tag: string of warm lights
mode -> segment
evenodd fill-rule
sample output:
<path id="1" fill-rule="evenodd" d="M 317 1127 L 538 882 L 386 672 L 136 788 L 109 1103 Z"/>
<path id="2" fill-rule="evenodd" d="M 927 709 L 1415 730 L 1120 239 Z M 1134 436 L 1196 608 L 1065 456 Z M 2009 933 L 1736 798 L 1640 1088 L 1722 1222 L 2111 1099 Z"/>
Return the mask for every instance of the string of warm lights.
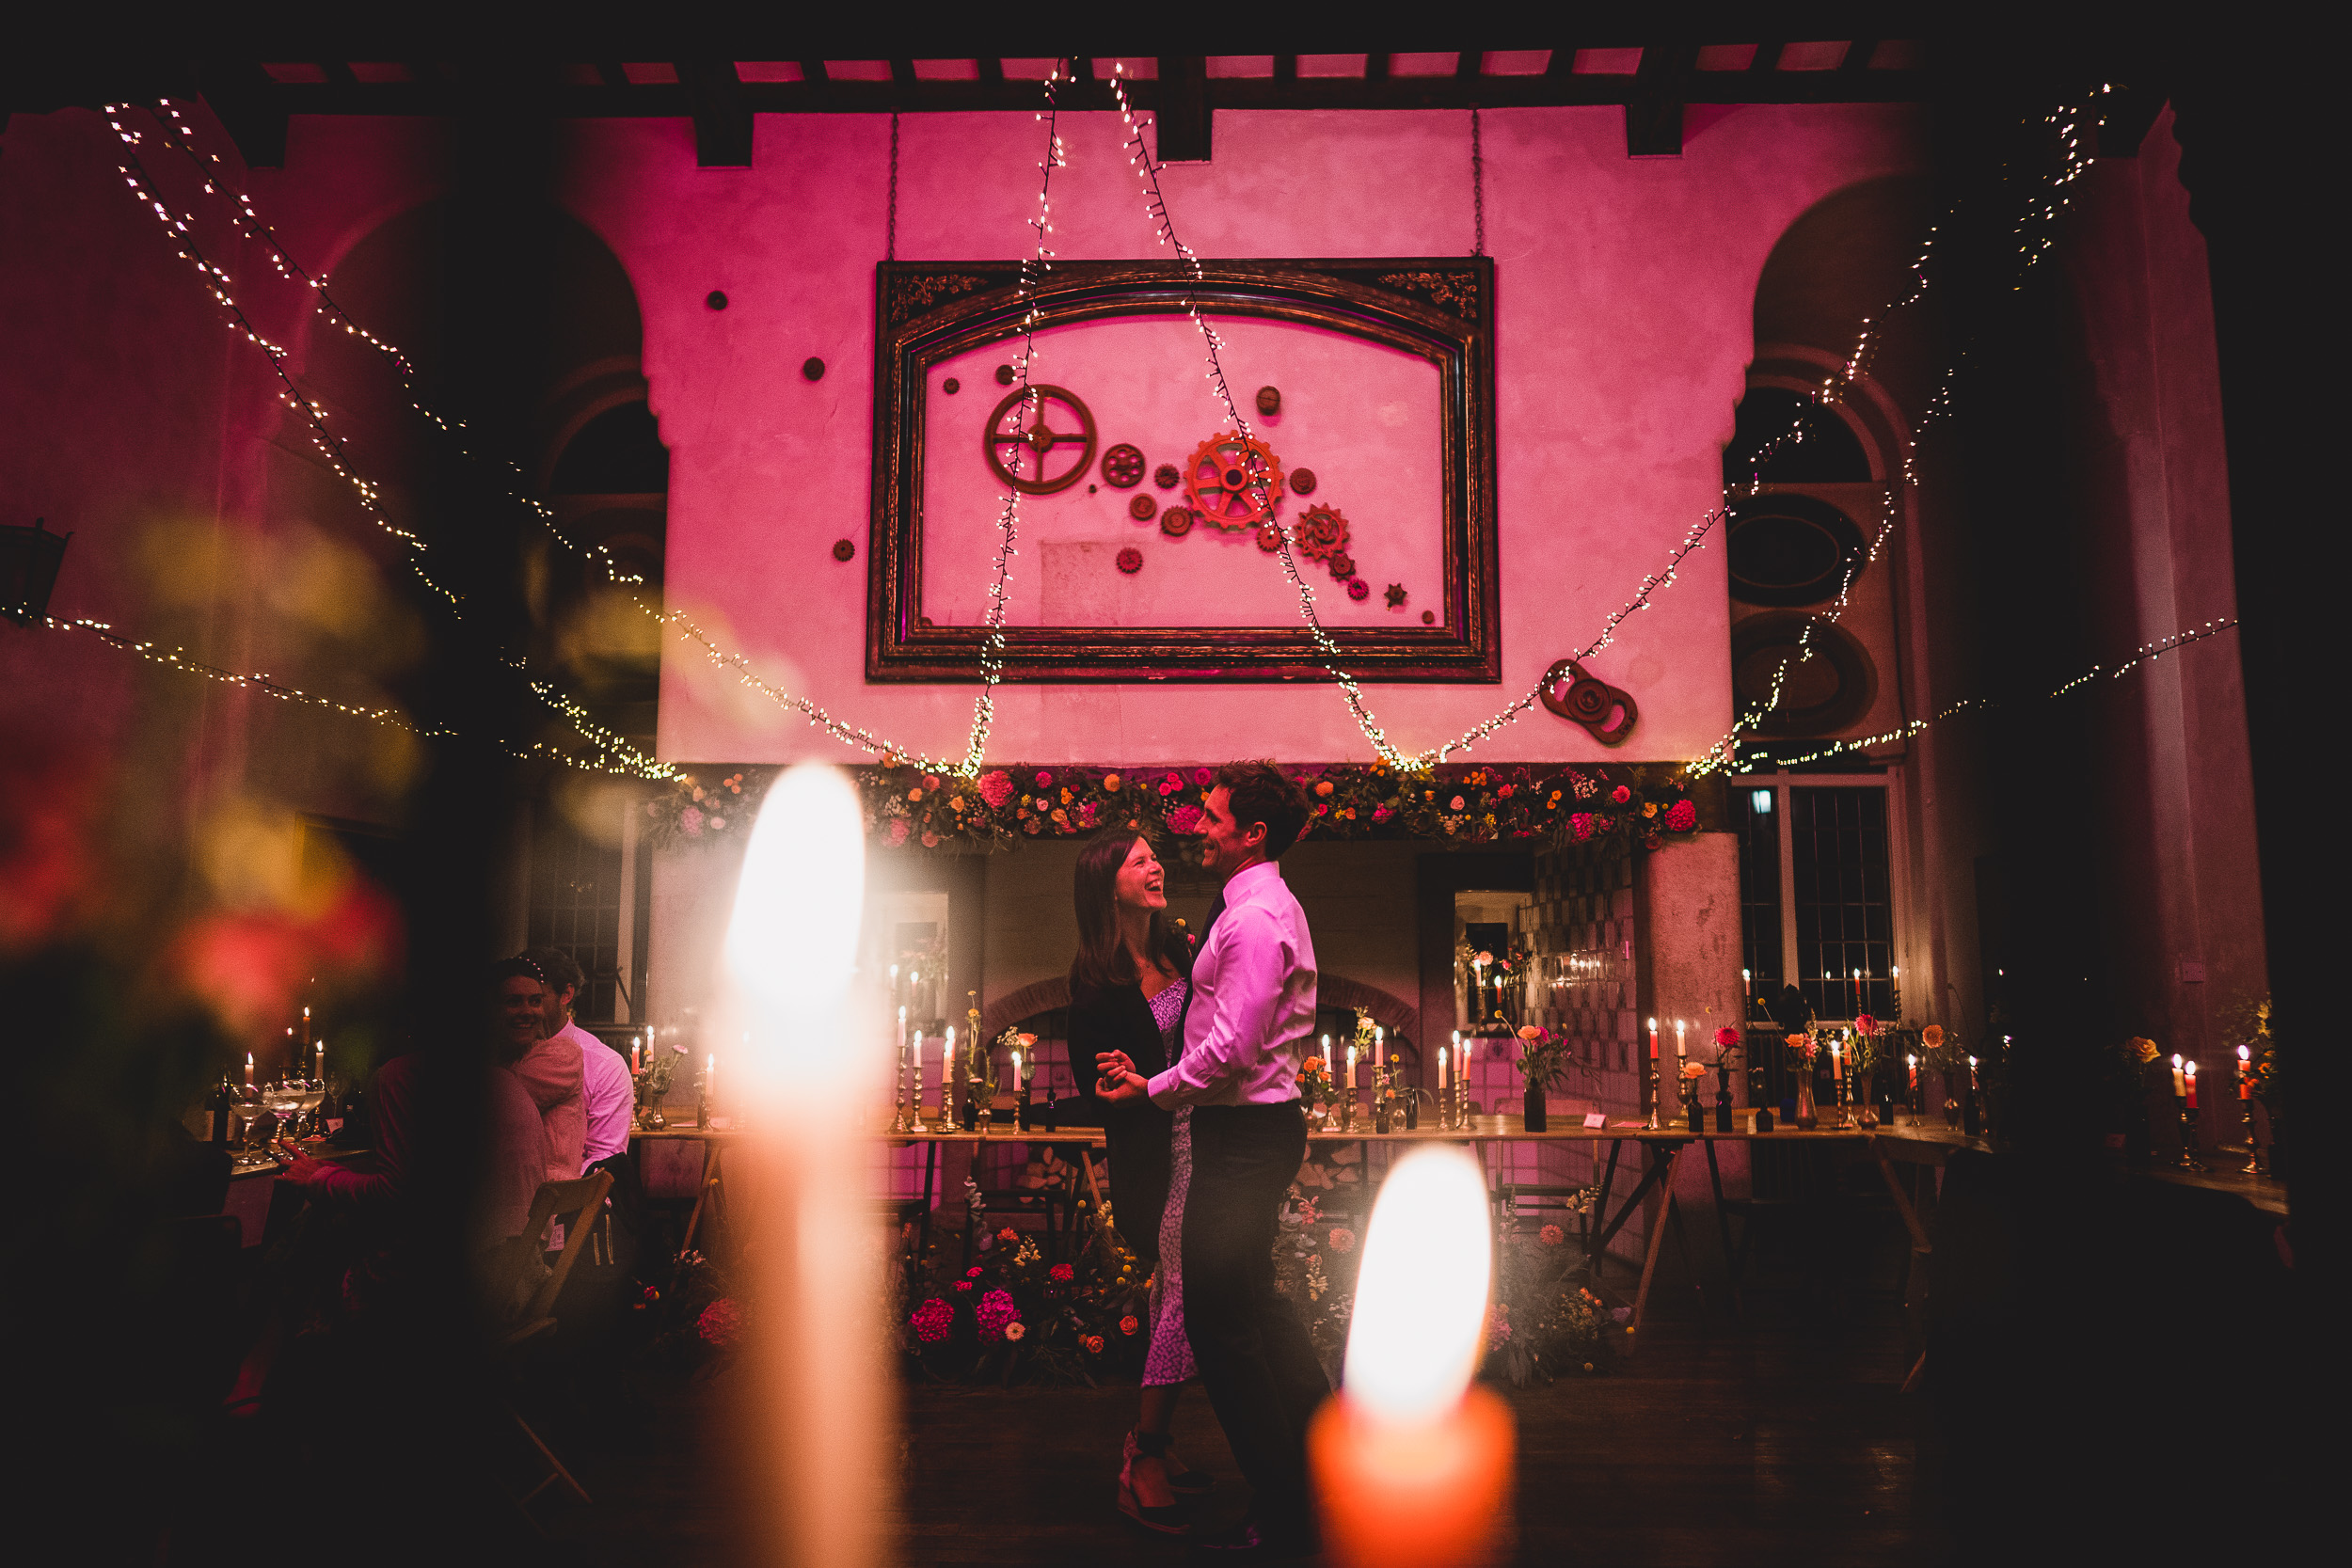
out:
<path id="1" fill-rule="evenodd" d="M 1300 614 L 1329 674 L 1364 736 L 1384 761 L 1405 772 L 1424 772 L 1455 752 L 1466 751 L 1533 708 L 1544 692 L 1541 684 L 1458 736 L 1427 751 L 1407 754 L 1396 748 L 1372 715 L 1360 686 L 1343 663 L 1338 643 L 1319 620 L 1314 591 L 1299 570 L 1293 553 L 1291 525 L 1276 518 L 1279 561 L 1298 596 Z M 1230 387 L 1221 361 L 1222 338 L 1202 312 L 1198 293 L 1205 276 L 1200 260 L 1177 232 L 1159 179 L 1159 166 L 1145 138 L 1127 90 L 1123 64 L 1115 62 L 1110 83 L 1121 114 L 1131 163 L 1143 185 L 1146 214 L 1157 227 L 1159 244 L 1170 247 L 1191 271 L 1194 287 L 1184 296 L 1186 311 L 1201 335 L 1206 354 L 1206 378 L 1240 436 L 1248 439 L 1252 430 Z M 1719 507 L 1693 526 L 1671 553 L 1664 568 L 1645 578 L 1630 599 L 1608 618 L 1599 635 L 1576 657 L 1587 659 L 1608 646 L 1625 619 L 1649 603 L 1654 593 L 1677 580 L 1677 567 L 1725 515 Z M 1252 474 L 1263 471 L 1263 459 L 1252 450 L 1246 458 Z"/>
<path id="2" fill-rule="evenodd" d="M 1019 491 L 1006 497 L 980 659 L 982 681 L 963 759 L 954 762 L 927 756 L 833 717 L 818 704 L 779 690 L 755 675 L 743 656 L 727 652 L 681 611 L 663 611 L 630 594 L 641 610 L 697 644 L 712 662 L 732 669 L 745 686 L 799 713 L 845 744 L 965 776 L 976 774 L 993 724 L 995 689 L 1001 679 L 1010 557 L 1018 553 Z M 222 191 L 219 156 L 196 148 L 179 111 L 167 102 L 157 116 L 162 142 L 198 164 L 207 193 L 229 197 L 239 230 L 262 244 L 281 275 L 307 287 L 318 297 L 316 309 L 385 356 L 398 371 L 413 409 L 463 446 L 464 422 L 439 416 L 415 395 L 413 366 L 399 349 L 355 322 L 326 292 L 325 277 L 303 270 L 241 191 Z M 331 464 L 382 524 L 421 551 L 423 543 L 392 528 L 377 509 L 375 489 L 348 464 L 340 439 L 324 428 L 325 409 L 300 394 L 284 369 L 285 349 L 262 337 L 228 293 L 228 277 L 194 249 L 192 218 L 168 212 L 135 157 L 140 135 L 120 124 L 113 106 L 109 121 L 124 142 L 130 166 L 121 170 L 141 200 L 152 209 L 246 338 L 262 348 Z M 1384 761 L 1406 770 L 1423 769 L 1472 746 L 1530 710 L 1543 694 L 1540 686 L 1451 741 L 1408 757 L 1389 741 L 1341 658 L 1341 650 L 1317 615 L 1314 591 L 1296 566 L 1289 525 L 1278 522 L 1279 562 L 1299 597 L 1300 611 L 1326 666 L 1365 736 Z M 1733 765 L 1742 733 L 1777 706 L 1788 665 L 1814 657 L 1808 641 L 1816 626 L 1833 625 L 1845 611 L 1854 577 L 1877 559 L 1896 521 L 1895 492 L 1890 488 L 1869 549 L 1850 564 L 1833 606 L 1807 618 L 1798 660 L 1784 660 L 1767 704 L 1751 711 L 1691 770 L 1697 775 Z M 1122 66 L 1115 66 L 1111 83 L 1159 242 L 1172 247 L 1202 283 L 1202 263 L 1177 233 L 1160 184 L 1158 165 L 1145 142 L 1126 87 Z M 1068 161 L 1057 130 L 1056 103 L 1066 62 L 1057 62 L 1044 86 L 1047 108 L 1035 118 L 1048 127 L 1033 254 L 1020 264 L 1019 297 L 1025 298 L 1052 266 L 1051 171 Z M 1913 291 L 1862 325 L 1853 351 L 1808 401 L 1831 405 L 1866 373 L 1884 319 L 1925 295 L 1939 229 L 1931 227 L 1913 267 Z M 1692 527 L 1661 571 L 1646 577 L 1578 657 L 1587 659 L 1609 646 L 1622 623 L 1677 579 L 1677 565 L 1728 513 L 1719 507 Z M 1219 354 L 1224 341 L 1202 312 L 1196 289 L 1184 302 L 1207 351 L 1206 378 L 1241 436 L 1251 429 L 1227 381 Z M 2043 122 L 2058 127 L 2063 152 L 2053 190 L 2062 192 L 2089 166 L 2081 149 L 2085 108 L 2062 106 Z M 2069 201 L 2062 194 L 2029 211 L 2017 226 L 2020 239 L 2038 218 L 2043 230 L 2019 248 L 2027 269 L 2056 243 L 2051 230 Z M 1917 436 L 1949 407 L 1956 359 L 1926 405 L 1902 458 L 1902 483 L 1915 486 Z M 1029 387 L 1040 309 L 1028 299 L 1017 372 L 1025 391 Z M 1759 450 L 1747 491 L 1760 492 L 1762 472 L 1784 444 L 1804 440 L 1803 420 Z M 509 497 L 524 506 L 568 549 L 582 548 L 557 526 L 552 510 L 508 485 Z M 583 710 L 534 682 L 532 689 L 581 727 L 582 736 L 602 746 Z M 636 753 L 610 731 L 603 731 L 630 772 L 648 766 L 667 777 L 669 769 Z M 626 587 L 643 586 L 643 577 L 622 573 L 609 552 L 596 548 L 610 580 Z M 453 607 L 457 598 L 433 585 Z M 517 483 L 522 471 L 508 462 Z"/>
<path id="3" fill-rule="evenodd" d="M 167 97 L 149 111 L 157 121 L 159 140 L 195 166 L 206 194 L 223 196 L 230 204 L 230 223 L 243 234 L 262 246 L 280 277 L 313 292 L 315 312 L 378 352 L 392 365 L 409 408 L 453 443 L 459 453 L 473 462 L 504 469 L 506 477 L 497 481 L 508 499 L 519 505 L 559 543 L 577 555 L 583 548 L 557 525 L 553 509 L 527 494 L 528 483 L 520 467 L 510 458 L 487 457 L 469 445 L 467 420 L 440 413 L 423 401 L 417 386 L 417 367 L 398 346 L 358 323 L 328 292 L 326 276 L 307 270 L 265 220 L 245 190 L 226 188 L 229 166 L 217 153 L 198 145 L 191 125 Z M 602 545 L 586 547 L 599 557 L 612 581 L 630 581 Z"/>
<path id="4" fill-rule="evenodd" d="M 1743 736 L 1779 706 L 1789 670 L 1816 657 L 1815 631 L 1836 625 L 1850 607 L 1851 587 L 1863 569 L 1877 562 L 1900 515 L 1898 496 L 1917 489 L 1917 454 L 1930 427 L 1951 413 L 1955 383 L 1967 356 L 1963 346 L 1945 367 L 1916 422 L 1906 434 L 1899 467 L 1900 482 L 1882 495 L 1879 525 L 1864 556 L 1846 564 L 1830 608 L 1806 614 L 1792 655 L 1779 661 L 1766 701 L 1740 715 L 1730 730 L 1688 769 L 1695 777 L 1736 767 Z M 2011 229 L 2022 262 L 2012 291 L 2023 287 L 2023 277 L 2056 244 L 2055 226 L 2073 199 L 2065 190 L 2087 171 L 2092 159 L 2086 147 L 2084 125 L 2093 105 L 2115 89 L 2106 83 L 2080 104 L 2060 104 L 2041 121 L 2056 130 L 2058 169 L 2046 191 L 2017 218 Z M 1910 293 L 1862 323 L 1852 353 L 1812 393 L 1809 401 L 1827 408 L 1840 403 L 1864 373 L 1884 319 L 1924 298 L 1930 286 L 1940 225 L 1931 225 L 1912 267 L 1913 286 Z M 1802 417 L 1794 429 L 1761 447 L 1751 469 L 1748 495 L 1760 494 L 1763 471 L 1785 440 L 1803 440 Z M 1943 222 L 1956 220 L 1957 201 Z M 1888 737 L 1872 737 L 1868 744 L 1883 744 Z"/>
<path id="5" fill-rule="evenodd" d="M 1988 711 L 2002 705 L 1993 699 L 1972 698 L 1951 704 L 1929 718 L 1910 721 L 1883 734 L 1832 742 L 1803 754 L 1788 756 L 1770 754 L 1765 760 L 1769 766 L 1781 768 L 1803 766 L 1839 755 L 1908 740 L 1935 724 L 1969 711 Z M 2120 679 L 2152 659 L 2238 626 L 2237 619 L 2224 617 L 2143 646 L 2115 670 L 2106 671 L 2099 664 L 2056 688 L 2047 696 L 2053 700 L 2080 689 L 2105 673 L 2111 679 Z"/>
<path id="6" fill-rule="evenodd" d="M 394 728 L 425 739 L 456 737 L 461 732 L 447 725 L 420 725 L 397 706 L 349 703 L 300 689 L 266 673 L 239 673 L 192 657 L 183 650 L 125 634 L 107 622 L 88 618 L 44 615 L 41 624 L 46 630 L 80 633 L 149 663 L 296 705 L 308 706 Z M 652 781 L 672 779 L 675 770 L 644 756 L 619 736 L 592 721 L 579 705 L 542 683 L 532 682 L 532 689 L 551 707 L 578 725 L 597 754 L 588 759 L 547 742 L 496 741 L 497 748 L 521 760 L 550 760 L 585 771 L 627 774 Z"/>
<path id="7" fill-rule="evenodd" d="M 124 105 L 109 105 L 107 120 L 123 145 L 127 164 L 117 166 L 137 199 L 159 218 L 215 298 L 230 314 L 231 326 L 262 351 L 282 387 L 280 398 L 304 415 L 315 444 L 381 527 L 420 554 L 427 547 L 419 537 L 391 524 L 380 510 L 380 489 L 355 467 L 345 443 L 326 426 L 326 410 L 298 388 L 287 368 L 290 351 L 260 332 L 237 300 L 229 275 L 206 256 L 194 237 L 195 215 L 170 210 L 137 154 L 146 134 L 123 123 Z M 232 225 L 262 245 L 281 277 L 309 288 L 319 297 L 318 309 L 384 355 L 399 369 L 412 407 L 446 432 L 452 425 L 414 397 L 413 366 L 400 349 L 355 323 L 325 290 L 325 279 L 305 270 L 259 214 L 247 193 L 224 189 L 219 156 L 196 147 L 176 106 L 166 101 L 153 113 L 160 143 L 196 163 L 205 194 L 227 197 L 232 207 Z M 527 680 L 533 693 L 574 724 L 602 759 L 596 769 L 665 780 L 673 771 L 641 752 L 546 683 Z M 394 710 L 357 709 L 257 675 L 246 677 L 204 664 L 200 672 L 291 701 L 310 703 L 363 717 L 381 718 Z M 576 767 L 592 767 L 559 747 L 501 741 L 501 748 L 517 756 L 545 755 Z M 455 613 L 460 598 L 432 579 L 412 559 L 411 568 Z M 568 546 L 572 543 L 553 527 L 551 511 L 516 495 Z M 132 652 L 151 646 L 109 632 L 104 639 Z M 178 667 L 199 668 L 177 650 L 155 660 Z M 421 728 L 402 720 L 402 725 L 424 736 L 453 734 L 446 729 Z"/>
<path id="8" fill-rule="evenodd" d="M 300 389 L 287 367 L 290 350 L 261 333 L 235 297 L 230 275 L 205 255 L 196 237 L 194 214 L 172 210 L 137 153 L 145 135 L 124 124 L 125 105 L 110 103 L 103 111 L 121 146 L 124 162 L 117 166 L 135 201 L 152 214 L 230 318 L 230 327 L 262 351 L 280 385 L 279 400 L 302 418 L 315 445 L 333 471 L 352 487 L 363 510 L 388 533 L 414 552 L 404 556 L 411 571 L 455 612 L 460 604 L 460 596 L 434 580 L 413 555 L 424 551 L 424 543 L 412 532 L 398 527 L 383 513 L 380 491 L 357 469 L 341 436 L 327 428 L 326 408 Z M 206 181 L 207 192 L 217 190 L 215 182 Z"/>
<path id="9" fill-rule="evenodd" d="M 396 706 L 349 704 L 300 689 L 263 673 L 241 673 L 195 658 L 179 648 L 167 648 L 153 641 L 134 638 L 116 629 L 112 624 L 89 618 L 45 615 L 41 618 L 46 630 L 82 633 L 143 660 L 242 689 L 250 689 L 290 704 L 313 706 L 395 728 L 424 737 L 454 735 L 449 728 L 419 726 Z"/>

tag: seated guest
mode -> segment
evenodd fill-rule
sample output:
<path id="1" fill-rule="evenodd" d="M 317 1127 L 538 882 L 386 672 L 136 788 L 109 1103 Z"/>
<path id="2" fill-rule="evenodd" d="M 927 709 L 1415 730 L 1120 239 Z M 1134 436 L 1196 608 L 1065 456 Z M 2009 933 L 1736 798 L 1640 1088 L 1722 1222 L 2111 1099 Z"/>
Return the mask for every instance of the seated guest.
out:
<path id="1" fill-rule="evenodd" d="M 573 1040 L 548 1038 L 543 1035 L 513 1066 L 513 1072 L 539 1109 L 546 1128 L 548 1162 L 545 1174 L 547 1180 L 566 1180 L 579 1178 L 584 1163 L 587 1123 L 584 1070 L 580 1052 Z M 536 979 L 544 1030 L 547 993 L 555 989 L 546 971 L 531 957 L 519 957 L 509 961 L 515 979 Z"/>
<path id="2" fill-rule="evenodd" d="M 581 1174 L 614 1160 L 627 1150 L 634 1106 L 634 1085 L 628 1065 L 617 1052 L 574 1022 L 575 1004 L 584 977 L 572 957 L 559 949 L 545 946 L 528 949 L 522 957 L 536 963 L 548 979 L 543 1029 L 548 1039 L 567 1039 L 579 1048 L 582 1060 L 585 1106 L 585 1138 Z"/>

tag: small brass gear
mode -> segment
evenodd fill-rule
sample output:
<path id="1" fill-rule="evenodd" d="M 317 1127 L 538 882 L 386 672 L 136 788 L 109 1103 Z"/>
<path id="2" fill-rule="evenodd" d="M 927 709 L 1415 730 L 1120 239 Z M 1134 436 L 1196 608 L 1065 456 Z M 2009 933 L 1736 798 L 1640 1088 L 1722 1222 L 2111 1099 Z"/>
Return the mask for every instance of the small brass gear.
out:
<path id="1" fill-rule="evenodd" d="M 1283 492 L 1279 460 L 1263 441 L 1226 432 L 1202 442 L 1186 466 L 1184 483 L 1193 507 L 1203 520 L 1231 532 L 1253 528 L 1269 519 Z"/>

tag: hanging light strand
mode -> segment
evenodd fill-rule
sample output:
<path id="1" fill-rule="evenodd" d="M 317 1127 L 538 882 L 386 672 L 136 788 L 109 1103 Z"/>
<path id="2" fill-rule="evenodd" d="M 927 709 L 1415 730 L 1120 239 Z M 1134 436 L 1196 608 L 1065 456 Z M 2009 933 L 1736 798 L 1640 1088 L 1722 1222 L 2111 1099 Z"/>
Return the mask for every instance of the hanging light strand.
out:
<path id="1" fill-rule="evenodd" d="M 1950 704 L 1929 718 L 1915 720 L 1879 735 L 1829 743 L 1798 755 L 1770 754 L 1763 759 L 1766 766 L 1782 768 L 1802 766 L 1843 754 L 1864 752 L 1873 748 L 1908 740 L 1935 724 L 1971 711 L 1991 711 L 2004 705 L 1992 699 L 1973 698 Z M 2235 618 L 2220 618 L 2141 647 L 2111 672 L 2097 664 L 2050 691 L 2048 701 L 2080 690 L 2105 673 L 2110 679 L 2120 679 L 2155 658 L 2236 627 L 2239 624 Z"/>
<path id="2" fill-rule="evenodd" d="M 1851 606 L 1851 591 L 1862 570 L 1878 561 L 1899 517 L 1899 496 L 1915 491 L 1919 484 L 1918 453 L 1930 428 L 1951 414 L 1957 379 L 1969 356 L 1964 345 L 1944 368 L 1915 423 L 1905 433 L 1898 483 L 1882 495 L 1880 522 L 1863 557 L 1847 562 L 1831 607 L 1806 614 L 1792 653 L 1779 660 L 1766 699 L 1741 714 L 1728 732 L 1688 769 L 1693 778 L 1735 768 L 1744 737 L 1780 705 L 1789 670 L 1820 656 L 1814 644 L 1815 632 L 1836 625 Z M 2010 225 L 2019 261 L 2012 292 L 2057 242 L 2056 226 L 2073 199 L 2069 188 L 2087 172 L 2092 160 L 2086 127 L 2095 128 L 2094 107 L 2115 88 L 2105 83 L 2079 103 L 2062 103 L 2041 119 L 2052 134 L 2055 170 Z M 1809 395 L 1809 403 L 1834 409 L 1866 372 L 1887 317 L 1924 299 L 1930 288 L 1936 245 L 1943 229 L 1958 221 L 1958 200 L 1939 224 L 1931 225 L 1911 267 L 1911 291 L 1862 323 L 1851 353 Z M 1803 411 L 1793 426 L 1758 450 L 1745 491 L 1751 497 L 1761 493 L 1764 470 L 1784 445 L 1803 442 Z M 1906 727 L 1852 745 L 1883 745 L 1916 732 Z"/>
<path id="3" fill-rule="evenodd" d="M 406 547 L 404 557 L 410 570 L 454 612 L 459 612 L 460 596 L 435 580 L 415 557 L 426 549 L 422 539 L 394 524 L 383 511 L 380 490 L 358 470 L 342 436 L 327 428 L 326 407 L 301 390 L 288 369 L 289 350 L 262 333 L 237 299 L 230 275 L 207 256 L 197 239 L 195 214 L 171 208 L 137 153 L 144 135 L 125 124 L 127 105 L 110 103 L 103 111 L 120 144 L 124 161 L 117 166 L 135 200 L 152 214 L 166 231 L 181 259 L 189 261 L 206 289 L 228 314 L 230 326 L 262 350 L 280 386 L 278 400 L 300 416 L 327 466 L 351 487 L 360 505 L 377 526 Z"/>

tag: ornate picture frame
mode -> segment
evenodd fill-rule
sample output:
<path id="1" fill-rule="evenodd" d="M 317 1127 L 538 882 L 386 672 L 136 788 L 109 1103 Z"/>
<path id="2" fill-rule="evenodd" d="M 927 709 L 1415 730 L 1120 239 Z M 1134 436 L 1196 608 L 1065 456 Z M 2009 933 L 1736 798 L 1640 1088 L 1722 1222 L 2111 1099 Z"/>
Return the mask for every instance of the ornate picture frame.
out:
<path id="1" fill-rule="evenodd" d="M 1197 280 L 1188 266 L 1135 262 L 1058 262 L 1023 303 L 1017 262 L 884 262 L 877 266 L 875 411 L 866 673 L 871 683 L 978 681 L 983 627 L 928 624 L 922 607 L 924 451 L 927 439 L 965 439 L 932 434 L 927 404 L 930 368 L 984 343 L 1007 339 L 1031 306 L 1041 328 L 1116 317 L 1185 317 L 1191 298 L 1216 317 L 1251 317 L 1342 333 L 1427 359 L 1438 375 L 1442 579 L 1436 623 L 1331 628 L 1348 670 L 1364 682 L 1499 683 L 1501 672 L 1494 428 L 1494 264 L 1486 257 L 1203 261 Z M 1304 623 L 1291 626 L 1007 627 L 1002 678 L 1017 682 L 1317 681 L 1328 678 Z"/>

